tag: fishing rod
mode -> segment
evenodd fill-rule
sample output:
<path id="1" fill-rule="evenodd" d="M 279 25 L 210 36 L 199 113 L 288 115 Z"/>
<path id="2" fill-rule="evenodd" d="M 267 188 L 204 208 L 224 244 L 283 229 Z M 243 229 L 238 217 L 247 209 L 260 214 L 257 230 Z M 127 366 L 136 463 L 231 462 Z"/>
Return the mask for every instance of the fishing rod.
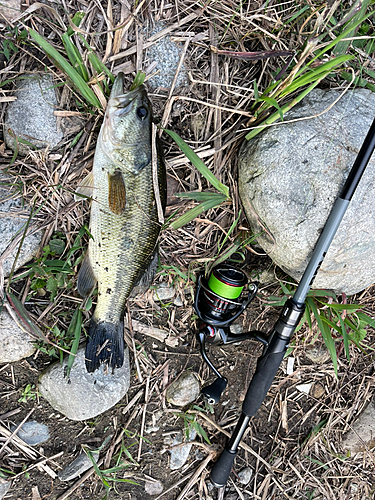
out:
<path id="1" fill-rule="evenodd" d="M 375 119 L 374 119 L 340 194 L 335 203 L 315 247 L 309 263 L 292 298 L 287 300 L 275 325 L 267 337 L 258 331 L 237 335 L 230 334 L 230 325 L 243 311 L 255 295 L 258 284 L 250 284 L 247 299 L 241 300 L 241 293 L 247 280 L 243 272 L 233 267 L 224 265 L 213 271 L 209 279 L 199 278 L 197 292 L 194 305 L 201 322 L 198 338 L 203 358 L 218 377 L 214 383 L 207 387 L 203 388 L 202 392 L 212 404 L 218 401 L 227 384 L 227 380 L 221 375 L 208 358 L 205 349 L 206 342 L 227 344 L 250 338 L 261 341 L 264 345 L 263 353 L 258 360 L 256 370 L 248 388 L 243 404 L 241 415 L 229 441 L 211 470 L 210 479 L 216 487 L 221 488 L 226 485 L 242 438 L 252 416 L 256 414 L 266 396 L 284 357 L 292 337 L 305 311 L 305 299 L 316 276 L 375 148 Z"/>

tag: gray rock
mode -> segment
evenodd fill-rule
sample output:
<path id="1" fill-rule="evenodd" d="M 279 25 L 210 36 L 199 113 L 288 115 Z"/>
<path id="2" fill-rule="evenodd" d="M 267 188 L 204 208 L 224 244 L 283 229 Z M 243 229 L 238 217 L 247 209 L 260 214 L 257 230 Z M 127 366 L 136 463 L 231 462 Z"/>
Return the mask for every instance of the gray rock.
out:
<path id="1" fill-rule="evenodd" d="M 173 446 L 171 450 L 171 454 L 170 467 L 171 470 L 176 470 L 181 468 L 186 462 L 190 453 L 192 446 L 193 445 L 188 443 L 182 446 L 177 446 L 184 442 L 183 434 L 180 431 L 176 436 L 173 442 Z M 189 433 L 189 441 L 193 441 L 196 436 L 196 431 L 192 428 Z"/>
<path id="2" fill-rule="evenodd" d="M 154 76 L 147 82 L 153 91 L 159 87 L 161 87 L 169 89 L 171 87 L 180 59 L 182 52 L 182 47 L 178 44 L 172 41 L 169 36 L 165 36 L 147 49 L 147 54 L 150 64 L 156 63 L 156 67 L 154 71 L 159 71 L 157 75 Z M 187 84 L 186 69 L 184 65 L 182 65 L 176 83 L 176 87 Z M 163 22 L 158 22 L 150 35 L 151 36 L 157 33 L 167 27 Z"/>
<path id="3" fill-rule="evenodd" d="M 9 490 L 11 486 L 11 480 L 7 480 L 3 479 L 0 476 L 0 500 L 2 500 L 5 496 Z"/>
<path id="4" fill-rule="evenodd" d="M 175 297 L 176 292 L 174 288 L 173 287 L 169 287 L 166 283 L 163 283 L 157 287 L 154 292 L 153 296 L 153 300 L 156 301 L 166 302 L 169 301 Z"/>
<path id="5" fill-rule="evenodd" d="M 158 495 L 162 493 L 164 489 L 163 485 L 159 480 L 157 481 L 146 481 L 145 486 L 145 492 L 152 496 L 154 496 Z"/>
<path id="6" fill-rule="evenodd" d="M 166 398 L 168 402 L 176 406 L 184 406 L 192 402 L 199 396 L 200 392 L 200 385 L 198 380 L 194 373 L 189 371 L 184 372 L 178 379 L 171 383 L 166 392 Z"/>
<path id="7" fill-rule="evenodd" d="M 329 352 L 327 348 L 324 343 L 317 342 L 307 346 L 305 350 L 305 354 L 307 358 L 315 364 L 319 365 L 323 364 L 328 361 L 331 357 Z"/>
<path id="8" fill-rule="evenodd" d="M 2 27 L 4 24 L 4 20 L 3 16 L 9 21 L 13 21 L 16 17 L 20 15 L 21 9 L 21 0 L 2 0 L 2 1 L 0 5 L 0 14 L 1 12 L 0 21 Z"/>
<path id="9" fill-rule="evenodd" d="M 173 304 L 178 307 L 182 307 L 184 305 L 183 302 L 183 301 L 180 295 L 177 295 L 177 296 L 174 301 Z"/>
<path id="10" fill-rule="evenodd" d="M 16 324 L 13 319 L 3 307 L 0 316 L 0 364 L 15 362 L 32 355 L 36 348 L 32 345 L 33 339 Z"/>
<path id="11" fill-rule="evenodd" d="M 39 423 L 36 421 L 29 421 L 24 423 L 17 433 L 17 436 L 30 446 L 35 446 L 42 443 L 46 441 L 50 438 L 49 431 L 48 427 L 45 424 Z M 17 427 L 16 425 L 11 425 L 11 431 L 13 432 Z"/>
<path id="12" fill-rule="evenodd" d="M 57 120 L 53 113 L 57 105 L 57 100 L 55 91 L 53 78 L 48 74 L 37 74 L 18 79 L 16 92 L 17 100 L 10 103 L 8 108 L 4 126 L 4 136 L 7 147 L 14 150 L 15 139 L 9 134 L 8 129 L 12 129 L 15 135 L 31 143 L 39 149 L 43 149 L 47 147 L 50 149 L 56 147 L 63 137 L 63 133 L 57 129 Z M 19 153 L 26 155 L 29 151 L 29 146 L 24 144 L 18 143 Z"/>
<path id="13" fill-rule="evenodd" d="M 92 373 L 86 371 L 84 359 L 85 350 L 80 348 L 70 374 L 69 379 L 65 377 L 67 361 L 67 356 L 64 360 L 62 367 L 59 362 L 53 364 L 40 376 L 38 386 L 40 394 L 50 403 L 53 408 L 72 420 L 80 421 L 97 416 L 117 404 L 124 396 L 129 388 L 130 380 L 129 354 L 126 348 L 124 355 L 124 363 L 121 368 L 108 371 L 106 365 L 101 365 L 99 369 Z"/>
<path id="14" fill-rule="evenodd" d="M 77 477 L 85 472 L 90 469 L 93 465 L 91 460 L 85 452 L 81 452 L 75 460 L 68 465 L 61 471 L 58 474 L 59 479 L 62 481 L 69 481 Z M 99 452 L 92 452 L 93 459 L 98 463 L 99 457 Z"/>
<path id="15" fill-rule="evenodd" d="M 18 232 L 22 233 L 30 213 L 29 208 L 23 205 L 20 194 L 16 194 L 11 185 L 11 178 L 7 176 L 0 174 L 0 213 L 7 214 L 7 216 L 1 217 L 0 232 L 0 255 L 2 255 Z M 21 250 L 16 263 L 16 269 L 21 267 L 35 256 L 39 248 L 41 241 L 43 232 L 40 232 L 26 236 L 22 244 Z M 4 263 L 3 267 L 5 276 L 9 275 L 16 255 L 18 250 L 18 245 Z"/>
<path id="16" fill-rule="evenodd" d="M 320 232 L 343 185 L 375 115 L 375 93 L 365 89 L 356 89 L 345 94 L 336 105 L 322 116 L 270 128 L 252 140 L 244 142 L 239 155 L 239 192 L 248 219 L 253 230 L 261 235 L 256 239 L 278 266 L 298 281 L 306 267 Z M 339 293 L 355 294 L 374 282 L 375 270 L 375 205 L 373 201 L 375 197 L 375 160 L 374 155 L 366 170 L 314 283 L 314 288 L 332 289 Z M 316 89 L 307 96 L 300 105 L 285 115 L 285 121 L 301 117 L 313 116 L 325 110 L 342 92 L 332 90 L 326 91 Z M 271 235 L 264 231 L 264 226 Z"/>
<path id="17" fill-rule="evenodd" d="M 342 443 L 342 448 L 347 451 L 349 451 L 353 454 L 360 452 L 365 451 L 366 447 L 371 448 L 375 446 L 375 400 L 373 399 L 352 425 L 350 430 L 344 437 Z"/>
<path id="18" fill-rule="evenodd" d="M 249 483 L 253 473 L 251 468 L 250 467 L 246 467 L 248 468 L 245 468 L 238 473 L 240 483 L 246 485 Z"/>

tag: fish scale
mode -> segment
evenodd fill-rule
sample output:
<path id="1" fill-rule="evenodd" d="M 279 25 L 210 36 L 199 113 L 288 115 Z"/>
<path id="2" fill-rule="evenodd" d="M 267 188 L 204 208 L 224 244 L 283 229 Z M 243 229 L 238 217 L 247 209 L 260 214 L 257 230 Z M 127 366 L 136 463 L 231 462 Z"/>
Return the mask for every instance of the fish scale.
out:
<path id="1" fill-rule="evenodd" d="M 113 368 L 119 368 L 123 362 L 123 317 L 126 301 L 136 283 L 146 269 L 155 250 L 160 229 L 153 182 L 151 137 L 152 111 L 144 87 L 122 95 L 122 89 L 117 77 L 113 87 L 98 140 L 94 158 L 92 203 L 90 218 L 90 231 L 92 238 L 89 242 L 88 252 L 79 274 L 77 287 L 82 296 L 88 295 L 97 281 L 98 285 L 97 305 L 90 323 L 86 351 L 86 366 L 89 371 L 93 371 L 99 367 L 101 363 L 106 363 Z M 166 195 L 165 168 L 158 145 L 157 171 L 161 205 L 165 209 Z"/>

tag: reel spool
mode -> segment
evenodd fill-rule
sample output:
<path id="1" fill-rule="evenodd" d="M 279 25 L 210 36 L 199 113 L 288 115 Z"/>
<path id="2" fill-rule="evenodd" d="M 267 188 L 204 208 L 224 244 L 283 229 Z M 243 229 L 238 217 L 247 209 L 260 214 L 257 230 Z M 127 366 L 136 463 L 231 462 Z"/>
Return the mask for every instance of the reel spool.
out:
<path id="1" fill-rule="evenodd" d="M 247 299 L 241 301 L 241 294 L 248 281 L 247 277 L 244 272 L 230 265 L 223 264 L 213 269 L 207 281 L 202 274 L 199 278 L 194 307 L 200 319 L 205 323 L 210 325 L 223 327 L 228 326 L 240 315 L 250 302 L 254 296 L 257 290 L 256 285 L 250 286 Z"/>

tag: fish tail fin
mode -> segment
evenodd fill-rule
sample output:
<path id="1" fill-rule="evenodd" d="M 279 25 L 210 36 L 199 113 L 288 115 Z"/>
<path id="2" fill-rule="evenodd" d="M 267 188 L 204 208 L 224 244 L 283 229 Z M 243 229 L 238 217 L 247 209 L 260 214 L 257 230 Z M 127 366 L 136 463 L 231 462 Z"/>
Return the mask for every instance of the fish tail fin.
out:
<path id="1" fill-rule="evenodd" d="M 124 327 L 123 320 L 117 323 L 103 322 L 98 322 L 92 317 L 89 327 L 88 336 L 85 354 L 86 360 L 86 368 L 88 372 L 94 372 L 103 363 L 109 365 L 112 369 L 119 368 L 123 365 L 124 359 Z"/>

